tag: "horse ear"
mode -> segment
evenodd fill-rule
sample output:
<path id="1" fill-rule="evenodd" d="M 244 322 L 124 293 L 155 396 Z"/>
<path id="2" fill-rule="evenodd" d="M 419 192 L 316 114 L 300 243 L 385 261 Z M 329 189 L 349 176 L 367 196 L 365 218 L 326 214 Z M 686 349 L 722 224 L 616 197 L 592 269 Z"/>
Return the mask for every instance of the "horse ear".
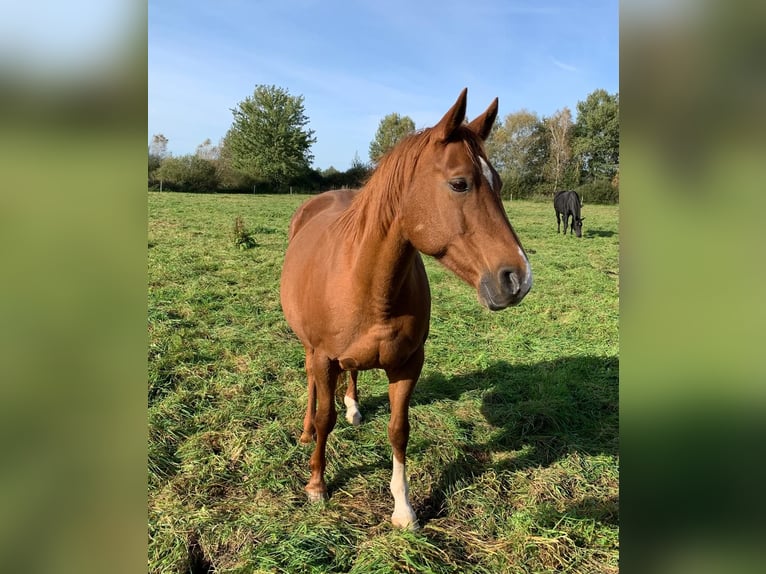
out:
<path id="1" fill-rule="evenodd" d="M 498 112 L 498 98 L 495 98 L 484 113 L 476 118 L 468 124 L 468 127 L 478 134 L 483 140 L 486 140 L 490 134 Z"/>
<path id="2" fill-rule="evenodd" d="M 467 88 L 463 88 L 456 102 L 434 128 L 434 132 L 441 141 L 446 141 L 450 140 L 455 132 L 461 125 L 465 118 L 467 95 Z"/>

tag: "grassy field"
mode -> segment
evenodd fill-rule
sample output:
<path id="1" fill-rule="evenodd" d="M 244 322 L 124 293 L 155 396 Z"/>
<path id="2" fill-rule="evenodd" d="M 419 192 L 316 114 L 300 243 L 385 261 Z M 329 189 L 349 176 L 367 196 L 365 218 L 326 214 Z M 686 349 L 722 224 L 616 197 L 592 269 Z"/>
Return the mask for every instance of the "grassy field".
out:
<path id="1" fill-rule="evenodd" d="M 431 329 L 423 372 L 412 401 L 408 469 L 412 502 L 423 529 L 405 533 L 391 527 L 391 454 L 386 431 L 388 420 L 387 382 L 382 371 L 361 372 L 359 389 L 363 424 L 352 428 L 341 415 L 327 447 L 329 503 L 308 505 L 304 492 L 312 446 L 298 444 L 306 398 L 302 348 L 281 315 L 278 287 L 289 217 L 306 196 L 250 196 L 149 193 L 149 349 L 148 413 L 149 435 L 149 572 L 347 572 L 366 573 L 403 572 L 618 572 L 618 206 L 585 205 L 583 239 L 557 234 L 553 205 L 517 201 L 505 204 L 513 224 L 529 254 L 535 286 L 520 306 L 493 314 L 478 304 L 475 292 L 430 258 L 425 258 L 433 296 Z M 256 242 L 251 249 L 238 249 L 231 231 L 240 216 Z"/>

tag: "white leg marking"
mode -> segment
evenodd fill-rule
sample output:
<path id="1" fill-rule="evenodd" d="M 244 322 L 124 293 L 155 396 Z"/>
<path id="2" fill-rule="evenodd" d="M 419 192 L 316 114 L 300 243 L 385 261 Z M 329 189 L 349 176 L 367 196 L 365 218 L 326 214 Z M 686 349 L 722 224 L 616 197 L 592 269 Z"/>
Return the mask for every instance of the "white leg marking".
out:
<path id="1" fill-rule="evenodd" d="M 361 415 L 357 401 L 347 396 L 344 396 L 344 403 L 347 409 L 346 414 L 346 420 L 354 426 L 358 426 L 361 422 Z"/>
<path id="2" fill-rule="evenodd" d="M 392 477 L 390 485 L 391 492 L 394 498 L 394 510 L 391 518 L 393 525 L 401 528 L 418 529 L 419 526 L 416 515 L 409 501 L 409 489 L 406 474 L 406 464 L 398 462 L 393 456 L 393 466 Z"/>

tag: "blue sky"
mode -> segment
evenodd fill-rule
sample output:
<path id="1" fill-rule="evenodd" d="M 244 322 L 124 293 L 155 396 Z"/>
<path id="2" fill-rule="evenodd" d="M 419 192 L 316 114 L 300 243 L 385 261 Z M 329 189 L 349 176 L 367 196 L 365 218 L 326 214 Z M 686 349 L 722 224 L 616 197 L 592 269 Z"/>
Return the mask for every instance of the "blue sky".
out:
<path id="1" fill-rule="evenodd" d="M 256 84 L 277 85 L 305 98 L 304 107 L 317 141 L 313 146 L 314 167 L 348 169 L 355 155 L 367 162 L 369 145 L 383 116 L 395 112 L 412 117 L 418 128 L 434 125 L 454 102 L 463 87 L 468 87 L 468 117 L 479 115 L 496 95 L 500 99 L 500 117 L 525 108 L 545 117 L 566 106 L 576 114 L 576 104 L 597 88 L 618 93 L 618 0 L 472 0 L 213 0 L 205 1 L 149 0 L 148 137 L 161 132 L 169 141 L 168 150 L 175 155 L 192 153 L 207 137 L 217 144 L 232 124 L 231 108 L 252 94 Z"/>

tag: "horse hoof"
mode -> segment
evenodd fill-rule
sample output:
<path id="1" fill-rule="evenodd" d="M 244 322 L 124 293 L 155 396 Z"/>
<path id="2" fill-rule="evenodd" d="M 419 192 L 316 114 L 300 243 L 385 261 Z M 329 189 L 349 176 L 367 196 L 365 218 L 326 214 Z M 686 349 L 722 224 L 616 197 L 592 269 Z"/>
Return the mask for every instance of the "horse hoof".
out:
<path id="1" fill-rule="evenodd" d="M 299 442 L 304 444 L 308 444 L 314 441 L 313 435 L 308 433 L 304 431 L 301 435 L 299 439 Z"/>
<path id="2" fill-rule="evenodd" d="M 346 407 L 346 413 L 345 417 L 348 422 L 354 426 L 358 426 L 361 422 L 362 417 L 359 409 L 359 405 L 357 401 L 345 395 L 344 399 L 344 403 Z"/>
<path id="3" fill-rule="evenodd" d="M 415 531 L 420 529 L 420 526 L 416 516 L 399 516 L 399 517 L 392 515 L 391 519 L 393 526 L 399 528 L 407 530 Z"/>
<path id="4" fill-rule="evenodd" d="M 354 426 L 360 426 L 362 418 L 360 413 L 357 411 L 353 413 L 347 412 L 346 417 L 347 421 Z"/>
<path id="5" fill-rule="evenodd" d="M 307 496 L 310 503 L 316 503 L 325 501 L 328 499 L 328 495 L 326 491 L 312 491 L 306 490 Z"/>

